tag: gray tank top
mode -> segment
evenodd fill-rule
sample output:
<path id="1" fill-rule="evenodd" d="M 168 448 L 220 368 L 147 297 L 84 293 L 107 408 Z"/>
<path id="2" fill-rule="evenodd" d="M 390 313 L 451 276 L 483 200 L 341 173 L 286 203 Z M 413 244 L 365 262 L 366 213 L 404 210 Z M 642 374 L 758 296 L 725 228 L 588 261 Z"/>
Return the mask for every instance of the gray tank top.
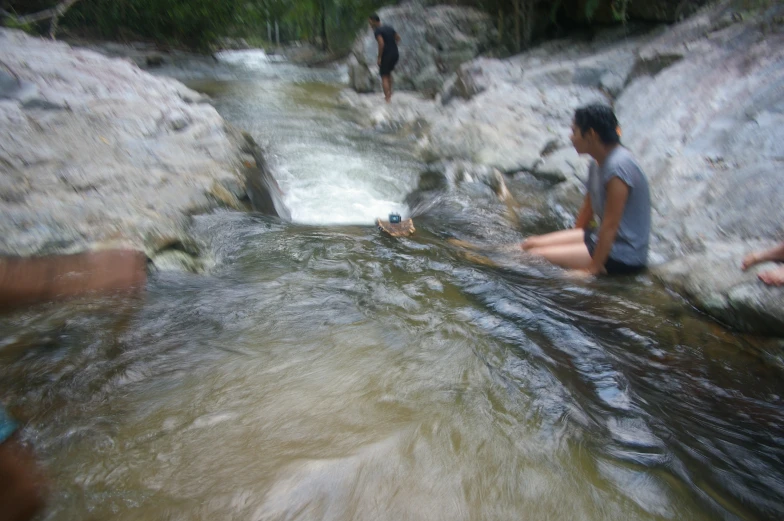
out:
<path id="1" fill-rule="evenodd" d="M 594 160 L 589 167 L 589 174 L 586 186 L 591 199 L 592 208 L 595 214 L 596 222 L 600 223 L 604 213 L 606 193 L 605 185 L 614 177 L 621 179 L 629 188 L 629 194 L 617 234 L 610 253 L 610 258 L 628 265 L 637 266 L 647 265 L 651 219 L 651 205 L 649 188 L 647 178 L 629 151 L 622 146 L 618 146 L 610 154 L 601 168 Z M 595 243 L 598 239 L 598 228 L 591 231 L 591 240 Z"/>

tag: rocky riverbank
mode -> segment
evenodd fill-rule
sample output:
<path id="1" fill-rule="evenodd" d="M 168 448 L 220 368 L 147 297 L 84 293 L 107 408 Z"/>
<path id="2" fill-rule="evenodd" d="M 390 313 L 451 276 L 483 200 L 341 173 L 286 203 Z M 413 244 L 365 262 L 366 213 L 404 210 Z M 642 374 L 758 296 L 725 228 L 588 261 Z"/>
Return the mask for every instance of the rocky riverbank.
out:
<path id="1" fill-rule="evenodd" d="M 624 143 L 635 153 L 651 181 L 654 200 L 654 232 L 651 256 L 654 276 L 711 315 L 739 330 L 784 336 L 784 290 L 765 287 L 754 275 L 763 265 L 745 274 L 738 269 L 744 252 L 781 240 L 784 200 L 781 169 L 784 158 L 784 6 L 771 2 L 749 9 L 745 2 L 725 0 L 703 9 L 677 25 L 636 32 L 633 25 L 599 33 L 591 38 L 554 41 L 507 60 L 477 58 L 464 64 L 442 84 L 434 101 L 427 95 L 397 95 L 390 106 L 379 105 L 377 96 L 344 92 L 342 103 L 357 108 L 365 125 L 381 128 L 407 129 L 415 136 L 422 157 L 441 165 L 459 162 L 464 170 L 494 169 L 505 174 L 507 181 L 530 175 L 549 182 L 551 187 L 540 195 L 556 216 L 570 215 L 581 201 L 581 178 L 586 173 L 586 161 L 575 154 L 567 138 L 574 108 L 598 100 L 614 105 L 622 123 Z M 381 11 L 382 21 L 406 16 L 408 6 Z M 363 34 L 354 48 L 370 59 L 368 36 Z M 427 33 L 427 27 L 398 27 L 405 42 L 409 30 L 416 34 Z M 407 23 L 430 25 L 439 12 L 430 10 L 430 15 Z M 401 46 L 401 63 L 405 63 L 411 51 Z M 416 55 L 436 51 L 418 48 Z M 571 225 L 569 218 L 562 217 L 562 226 Z"/>
<path id="2" fill-rule="evenodd" d="M 0 254 L 25 256 L 82 251 L 110 243 L 121 243 L 143 251 L 160 267 L 177 265 L 199 270 L 199 245 L 187 234 L 191 216 L 222 206 L 238 209 L 255 208 L 264 212 L 285 215 L 286 211 L 277 195 L 277 188 L 266 167 L 260 150 L 250 137 L 229 126 L 203 96 L 174 80 L 149 75 L 128 59 L 111 59 L 99 53 L 31 37 L 19 31 L 0 29 L 0 97 L 0 215 Z"/>

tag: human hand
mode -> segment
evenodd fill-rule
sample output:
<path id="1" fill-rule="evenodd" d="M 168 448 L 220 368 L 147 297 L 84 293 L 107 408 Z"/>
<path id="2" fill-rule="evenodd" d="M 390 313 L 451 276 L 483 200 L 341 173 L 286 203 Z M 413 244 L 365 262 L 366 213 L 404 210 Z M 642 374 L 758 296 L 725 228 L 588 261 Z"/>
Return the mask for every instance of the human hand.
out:
<path id="1" fill-rule="evenodd" d="M 572 269 L 565 272 L 565 277 L 573 280 L 589 280 L 596 276 L 590 271 L 586 269 Z"/>
<path id="2" fill-rule="evenodd" d="M 568 278 L 585 280 L 593 278 L 606 273 L 606 269 L 603 267 L 598 268 L 594 266 L 590 266 L 590 267 L 582 269 L 578 269 L 568 270 L 566 274 Z"/>

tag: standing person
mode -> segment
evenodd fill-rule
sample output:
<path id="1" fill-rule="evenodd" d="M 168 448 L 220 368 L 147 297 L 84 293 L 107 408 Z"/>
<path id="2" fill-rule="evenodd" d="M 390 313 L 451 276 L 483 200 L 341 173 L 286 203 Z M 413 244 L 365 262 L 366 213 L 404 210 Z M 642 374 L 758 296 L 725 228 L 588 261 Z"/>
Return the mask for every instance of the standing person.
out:
<path id="1" fill-rule="evenodd" d="M 571 140 L 576 151 L 581 154 L 588 154 L 594 159 L 589 168 L 587 193 L 573 229 L 531 237 L 521 244 L 521 249 L 562 267 L 575 270 L 584 275 L 615 274 L 632 274 L 642 271 L 647 263 L 651 217 L 651 207 L 648 180 L 628 149 L 621 145 L 618 121 L 611 108 L 597 104 L 577 109 L 573 120 Z"/>
<path id="2" fill-rule="evenodd" d="M 376 14 L 372 14 L 369 19 L 370 26 L 374 29 L 374 33 L 378 46 L 378 54 L 377 63 L 379 67 L 379 71 L 382 81 L 382 86 L 386 103 L 391 102 L 393 83 L 392 72 L 399 59 L 398 44 L 401 39 L 398 33 L 390 26 L 381 24 L 380 17 Z"/>

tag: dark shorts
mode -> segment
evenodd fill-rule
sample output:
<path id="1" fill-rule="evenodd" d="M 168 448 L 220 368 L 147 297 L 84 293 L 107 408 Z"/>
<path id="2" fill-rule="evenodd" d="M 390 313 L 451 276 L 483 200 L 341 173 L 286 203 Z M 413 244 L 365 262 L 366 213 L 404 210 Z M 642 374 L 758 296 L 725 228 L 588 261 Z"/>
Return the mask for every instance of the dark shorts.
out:
<path id="1" fill-rule="evenodd" d="M 646 269 L 646 265 L 631 265 L 615 260 L 610 257 L 607 260 L 604 267 L 608 275 L 632 275 L 640 273 Z M 584 241 L 591 257 L 593 257 L 596 245 L 592 237 L 592 230 L 586 229 L 584 232 Z"/>
<path id="2" fill-rule="evenodd" d="M 387 76 L 391 74 L 397 64 L 399 57 L 398 53 L 393 55 L 387 56 L 386 55 L 382 56 L 380 65 L 379 70 L 380 76 Z"/>

